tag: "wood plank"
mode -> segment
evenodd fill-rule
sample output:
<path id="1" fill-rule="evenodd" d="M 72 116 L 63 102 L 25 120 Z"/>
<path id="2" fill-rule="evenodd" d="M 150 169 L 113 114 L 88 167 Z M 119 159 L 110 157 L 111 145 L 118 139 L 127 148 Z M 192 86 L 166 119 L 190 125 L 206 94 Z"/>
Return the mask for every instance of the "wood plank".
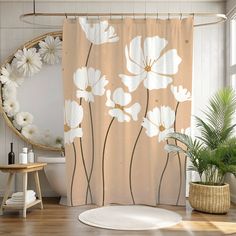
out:
<path id="1" fill-rule="evenodd" d="M 9 170 L 24 169 L 32 169 L 40 167 L 43 167 L 47 165 L 47 163 L 31 163 L 27 164 L 20 164 L 4 165 L 0 165 L 0 170 L 6 170 L 4 169 Z"/>
<path id="2" fill-rule="evenodd" d="M 3 205 L 3 208 L 6 209 L 12 209 L 23 210 L 21 209 L 25 206 L 22 204 L 12 204 L 6 205 L 7 204 Z M 27 209 L 37 204 L 41 203 L 41 200 L 38 199 L 28 204 L 26 204 L 26 209 Z"/>
<path id="3" fill-rule="evenodd" d="M 21 236 L 29 235 L 38 236 L 49 236 L 53 235 L 60 236 L 95 236 L 99 235 L 104 236 L 170 236 L 211 236 L 236 235 L 236 206 L 233 204 L 228 214 L 224 215 L 219 215 L 205 214 L 200 212 L 194 211 L 187 204 L 187 207 L 167 206 L 161 205 L 158 207 L 174 211 L 183 217 L 183 221 L 177 225 L 166 229 L 146 231 L 121 231 L 107 230 L 88 226 L 78 221 L 78 215 L 84 211 L 95 207 L 97 206 L 88 206 L 72 207 L 62 206 L 58 204 L 59 200 L 58 198 L 44 198 L 44 210 L 32 209 L 27 211 L 27 219 L 22 219 L 19 214 L 20 213 L 7 211 L 4 215 L 0 217 L 0 235 Z"/>

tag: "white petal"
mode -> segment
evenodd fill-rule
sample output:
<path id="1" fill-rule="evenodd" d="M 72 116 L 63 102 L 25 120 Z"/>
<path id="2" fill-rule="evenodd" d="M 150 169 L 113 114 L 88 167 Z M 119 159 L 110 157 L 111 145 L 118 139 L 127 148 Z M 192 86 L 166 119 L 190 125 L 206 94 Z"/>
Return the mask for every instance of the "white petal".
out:
<path id="1" fill-rule="evenodd" d="M 93 86 L 99 81 L 101 73 L 100 70 L 95 70 L 95 69 L 91 67 L 87 69 L 88 73 L 88 85 Z"/>
<path id="2" fill-rule="evenodd" d="M 141 109 L 141 105 L 138 103 L 136 103 L 131 106 L 132 107 L 126 108 L 124 110 L 125 112 L 131 115 L 133 120 L 136 121 L 138 120 L 138 113 L 139 113 Z"/>
<path id="3" fill-rule="evenodd" d="M 155 125 L 158 127 L 160 126 L 161 119 L 161 115 L 160 110 L 158 107 L 155 107 L 153 110 L 148 112 L 147 115 L 148 119 Z"/>
<path id="4" fill-rule="evenodd" d="M 105 92 L 105 88 L 104 88 L 108 83 L 108 79 L 107 81 L 105 76 L 103 76 L 100 80 L 99 78 L 99 82 L 98 80 L 96 84 L 94 84 L 94 86 L 92 88 L 92 93 L 95 95 L 102 96 Z"/>
<path id="5" fill-rule="evenodd" d="M 163 131 L 159 133 L 159 136 L 158 141 L 160 142 L 165 140 L 166 136 L 170 133 L 174 132 L 174 129 L 172 128 L 170 129 L 166 129 Z"/>
<path id="6" fill-rule="evenodd" d="M 168 129 L 174 124 L 175 118 L 175 114 L 174 109 L 173 111 L 170 107 L 166 106 L 162 106 L 161 109 L 161 124 L 163 124 L 163 126 L 167 129 Z"/>
<path id="7" fill-rule="evenodd" d="M 115 103 L 111 100 L 111 91 L 109 90 L 107 90 L 106 94 L 107 100 L 106 102 L 106 106 L 111 107 L 115 107 Z"/>
<path id="8" fill-rule="evenodd" d="M 65 103 L 65 121 L 68 126 L 72 128 L 74 128 L 78 126 L 81 122 L 83 118 L 83 110 L 82 106 L 79 105 L 76 101 L 66 100 Z"/>
<path id="9" fill-rule="evenodd" d="M 157 136 L 159 134 L 159 130 L 157 126 L 156 126 L 146 118 L 144 118 L 143 121 L 142 125 L 146 130 L 146 132 L 144 133 L 148 134 L 146 135 L 150 137 Z"/>
<path id="10" fill-rule="evenodd" d="M 144 81 L 144 87 L 145 87 L 150 90 L 157 89 L 161 89 L 165 88 L 172 82 L 172 78 L 165 76 L 159 75 L 152 72 L 148 72 L 150 73 L 147 73 L 147 77 Z"/>
<path id="11" fill-rule="evenodd" d="M 130 117 L 121 110 L 119 109 L 112 109 L 108 111 L 110 112 L 109 113 L 112 117 L 116 117 L 119 123 L 120 122 L 126 122 L 124 121 L 128 122 L 130 121 Z"/>
<path id="12" fill-rule="evenodd" d="M 132 92 L 136 90 L 142 81 L 145 77 L 146 72 L 136 76 L 130 76 L 122 74 L 119 74 L 119 77 L 123 80 L 121 81 L 125 84 L 124 85 L 128 87 L 129 92 Z"/>
<path id="13" fill-rule="evenodd" d="M 117 104 L 118 104 L 122 106 L 126 106 L 127 105 L 131 102 L 132 98 L 130 94 L 129 93 L 125 93 L 123 89 L 121 88 L 117 88 L 113 93 L 113 94 L 112 98 L 116 105 Z"/>
<path id="14" fill-rule="evenodd" d="M 83 135 L 83 133 L 82 128 L 74 128 L 76 129 L 72 129 L 66 132 L 64 132 L 65 145 L 66 144 L 68 144 L 73 143 L 74 139 L 78 137 L 82 137 Z"/>
<path id="15" fill-rule="evenodd" d="M 173 50 L 170 50 L 160 57 L 156 63 L 152 66 L 152 71 L 162 74 L 171 75 L 175 74 L 178 72 L 178 68 L 180 63 L 182 60 L 178 55 L 176 49 L 171 49 Z"/>
<path id="16" fill-rule="evenodd" d="M 148 64 L 150 59 L 152 61 L 158 59 L 160 55 L 162 50 L 166 47 L 167 43 L 167 41 L 163 38 L 157 37 L 159 36 L 156 36 L 152 37 L 147 37 L 144 42 L 144 52 L 145 60 Z"/>
<path id="17" fill-rule="evenodd" d="M 94 97 L 92 93 L 90 92 L 78 90 L 76 92 L 76 97 L 79 98 L 84 98 L 85 100 L 86 101 L 90 102 L 94 102 Z"/>
<path id="18" fill-rule="evenodd" d="M 78 88 L 82 90 L 85 90 L 87 88 L 88 84 L 88 80 L 87 69 L 86 67 L 82 67 L 82 68 L 77 69 L 75 73 L 74 74 L 73 78 L 74 82 L 77 87 Z"/>

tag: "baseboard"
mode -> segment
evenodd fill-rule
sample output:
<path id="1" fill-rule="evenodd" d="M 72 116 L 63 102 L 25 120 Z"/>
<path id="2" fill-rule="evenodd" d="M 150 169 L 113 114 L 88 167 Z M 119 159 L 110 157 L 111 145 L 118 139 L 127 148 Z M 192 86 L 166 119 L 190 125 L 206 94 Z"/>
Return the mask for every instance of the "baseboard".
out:
<path id="1" fill-rule="evenodd" d="M 231 203 L 232 201 L 235 205 L 236 203 L 236 195 L 231 193 Z"/>

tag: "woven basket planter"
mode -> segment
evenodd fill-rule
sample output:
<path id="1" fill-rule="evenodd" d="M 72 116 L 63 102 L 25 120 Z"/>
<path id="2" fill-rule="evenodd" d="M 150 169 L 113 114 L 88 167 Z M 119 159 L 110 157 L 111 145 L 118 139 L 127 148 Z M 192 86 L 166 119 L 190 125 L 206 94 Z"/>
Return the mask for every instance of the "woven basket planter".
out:
<path id="1" fill-rule="evenodd" d="M 217 186 L 203 185 L 196 183 L 190 183 L 189 198 L 189 200 L 191 207 L 198 211 L 209 213 L 210 213 L 220 214 L 227 213 L 230 207 L 230 194 L 229 185 L 225 184 L 221 186 Z"/>

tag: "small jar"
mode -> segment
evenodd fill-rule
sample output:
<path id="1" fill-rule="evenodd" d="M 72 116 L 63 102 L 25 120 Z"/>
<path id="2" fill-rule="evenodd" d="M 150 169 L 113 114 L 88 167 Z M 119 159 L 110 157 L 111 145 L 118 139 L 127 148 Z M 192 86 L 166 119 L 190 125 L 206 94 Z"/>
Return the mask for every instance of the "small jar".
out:
<path id="1" fill-rule="evenodd" d="M 30 150 L 28 153 L 28 163 L 34 163 L 34 155 L 33 150 Z"/>

